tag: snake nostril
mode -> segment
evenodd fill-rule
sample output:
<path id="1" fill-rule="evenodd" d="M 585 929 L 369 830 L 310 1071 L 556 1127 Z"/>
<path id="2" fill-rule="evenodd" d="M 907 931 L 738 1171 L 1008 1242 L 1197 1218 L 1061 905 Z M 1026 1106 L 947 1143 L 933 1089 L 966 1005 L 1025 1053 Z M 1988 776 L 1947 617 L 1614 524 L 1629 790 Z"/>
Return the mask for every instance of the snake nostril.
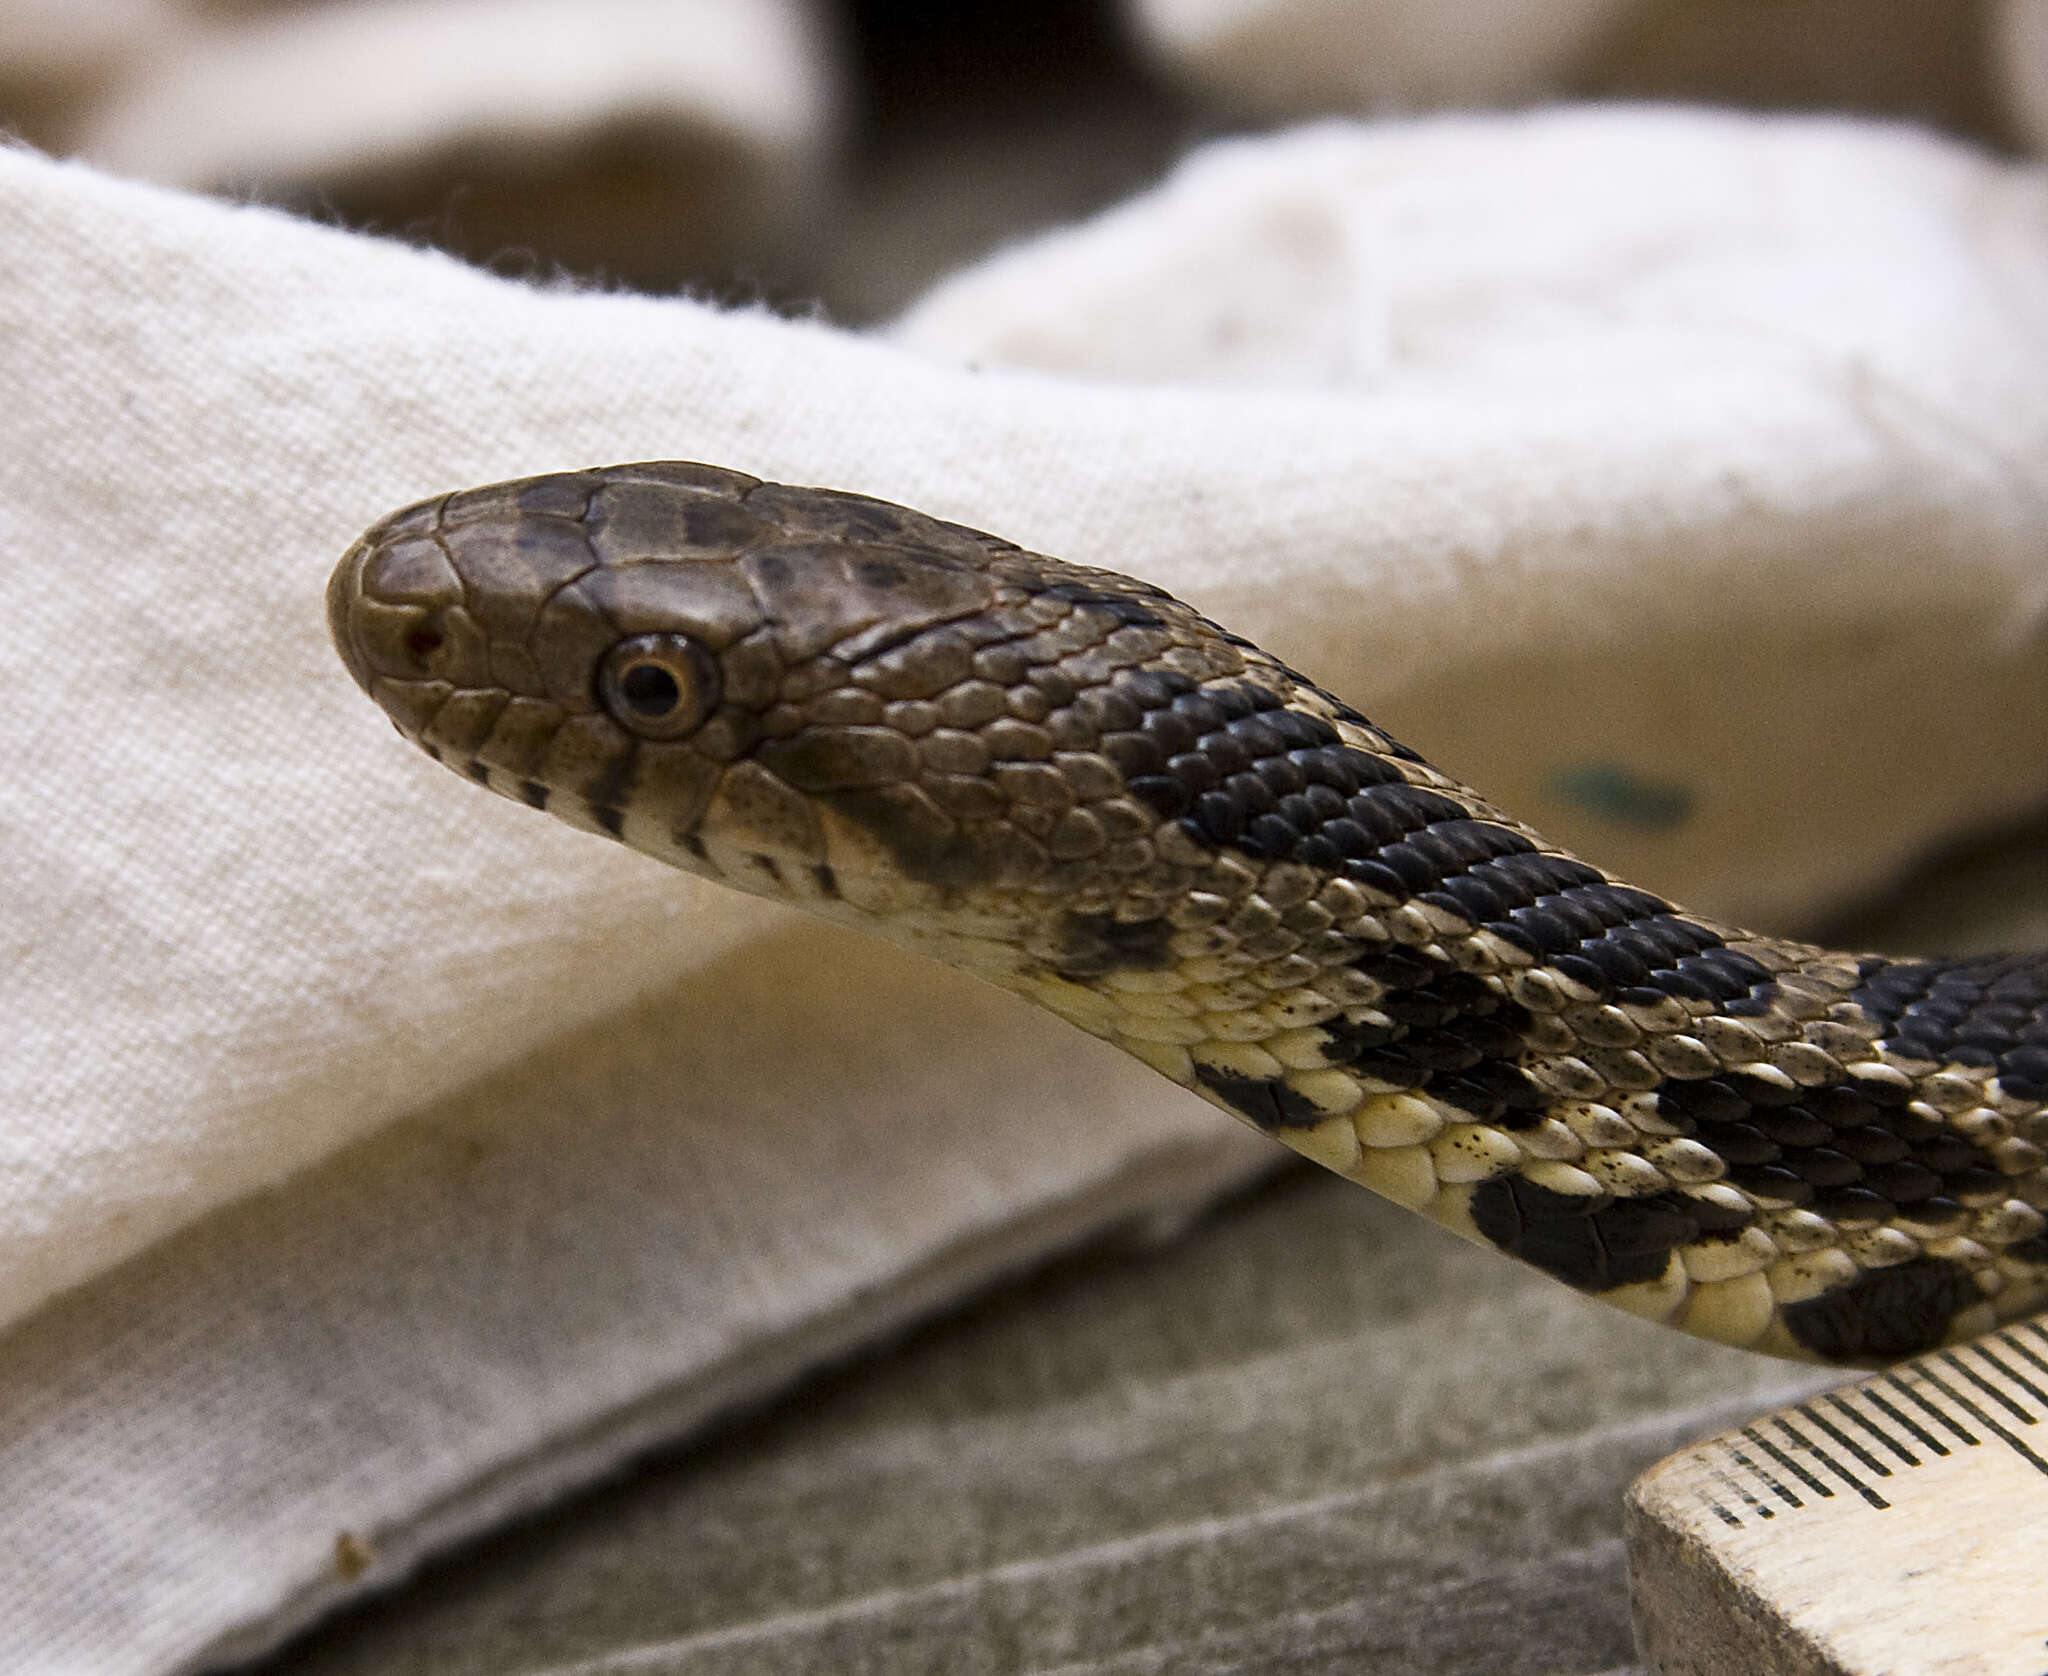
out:
<path id="1" fill-rule="evenodd" d="M 445 636 L 440 630 L 431 626 L 423 625 L 412 630 L 406 637 L 405 646 L 408 653 L 416 662 L 424 664 L 445 644 Z"/>

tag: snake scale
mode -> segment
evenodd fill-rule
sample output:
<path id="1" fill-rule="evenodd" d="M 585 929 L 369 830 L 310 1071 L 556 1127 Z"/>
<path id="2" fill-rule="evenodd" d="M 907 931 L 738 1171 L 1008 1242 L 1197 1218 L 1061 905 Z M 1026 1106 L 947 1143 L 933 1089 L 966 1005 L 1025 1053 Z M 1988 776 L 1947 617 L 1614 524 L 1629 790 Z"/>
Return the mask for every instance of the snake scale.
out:
<path id="1" fill-rule="evenodd" d="M 1273 657 L 1158 589 L 859 495 L 774 484 L 705 465 L 661 461 L 542 476 L 435 497 L 382 519 L 348 551 L 328 587 L 329 624 L 348 670 L 411 741 L 487 788 L 719 882 L 854 923 L 1027 997 L 1341 1175 L 1624 1309 L 1729 1344 L 1834 1362 L 1876 1364 L 1974 1335 L 2048 1299 L 2048 961 L 2033 955 L 1930 960 L 1841 953 L 1715 924 L 1561 851 Z"/>

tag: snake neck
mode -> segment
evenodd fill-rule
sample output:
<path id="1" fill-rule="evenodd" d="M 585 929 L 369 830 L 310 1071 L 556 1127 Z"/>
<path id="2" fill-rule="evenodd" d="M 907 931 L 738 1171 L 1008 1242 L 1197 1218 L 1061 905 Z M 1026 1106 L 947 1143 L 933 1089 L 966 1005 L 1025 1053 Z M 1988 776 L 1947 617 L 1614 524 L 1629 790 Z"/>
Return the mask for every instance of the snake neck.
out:
<path id="1" fill-rule="evenodd" d="M 1558 849 L 1277 664 L 1249 682 L 1274 702 L 1234 719 L 1183 706 L 1197 724 L 1163 764 L 1174 785 L 1147 787 L 1162 821 L 1154 849 L 1194 874 L 1164 905 L 1143 888 L 1019 914 L 1022 937 L 935 951 L 1029 997 L 1335 1172 L 1626 1310 L 1716 1340 L 1790 1356 L 1862 1363 L 1889 1360 L 1981 1331 L 2048 1298 L 2042 1101 L 2048 1097 L 2048 981 L 2032 958 L 1904 962 L 1758 936 L 1694 915 Z"/>

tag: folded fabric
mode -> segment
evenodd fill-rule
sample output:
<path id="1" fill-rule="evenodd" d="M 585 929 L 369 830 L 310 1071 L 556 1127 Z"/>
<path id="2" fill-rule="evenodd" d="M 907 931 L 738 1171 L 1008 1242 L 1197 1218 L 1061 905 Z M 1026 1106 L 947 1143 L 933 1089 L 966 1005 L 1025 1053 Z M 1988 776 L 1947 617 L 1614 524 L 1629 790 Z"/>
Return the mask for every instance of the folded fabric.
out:
<path id="1" fill-rule="evenodd" d="M 1210 151 L 1147 202 L 964 276 L 879 342 L 752 312 L 506 285 L 437 257 L 0 152 L 0 550 L 8 554 L 0 903 L 13 954 L 0 978 L 0 1318 L 0 1668 L 158 1672 L 266 1638 L 448 1541 L 1056 1243 L 1241 1179 L 1261 1154 L 1213 1113 L 995 998 L 690 882 L 465 787 L 391 738 L 323 644 L 320 591 L 333 558 L 380 511 L 440 488 L 606 460 L 677 456 L 878 494 L 1164 584 L 1299 665 L 1521 814 L 1699 907 L 1788 923 L 1881 882 L 1934 837 L 2010 815 L 2048 790 L 2039 475 L 2048 446 L 2048 261 L 2041 176 L 1917 136 L 1854 126 L 1612 111 L 1323 131 Z"/>
<path id="2" fill-rule="evenodd" d="M 533 151 L 609 120 L 691 121 L 751 140 L 764 161 L 817 145 L 829 114 L 828 85 L 816 23 L 802 0 L 692 0 L 683 5 L 614 0 L 569 9 L 545 0 L 435 0 L 422 4 L 384 2 L 295 9 L 230 27 L 199 28 L 102 106 L 82 140 L 88 155 L 117 172 L 144 170 L 166 180 L 196 185 L 341 177 L 467 142 Z"/>
<path id="3" fill-rule="evenodd" d="M 838 74 L 808 0 L 599 0 L 569 7 L 550 0 L 380 0 L 376 3 L 285 8 L 266 18 L 193 19 L 167 45 L 137 62 L 82 116 L 71 139 L 83 156 L 117 173 L 200 189 L 281 194 L 374 227 L 432 226 L 436 242 L 485 260 L 538 248 L 554 261 L 658 287 L 764 254 L 793 235 L 800 211 L 814 201 L 838 136 Z"/>

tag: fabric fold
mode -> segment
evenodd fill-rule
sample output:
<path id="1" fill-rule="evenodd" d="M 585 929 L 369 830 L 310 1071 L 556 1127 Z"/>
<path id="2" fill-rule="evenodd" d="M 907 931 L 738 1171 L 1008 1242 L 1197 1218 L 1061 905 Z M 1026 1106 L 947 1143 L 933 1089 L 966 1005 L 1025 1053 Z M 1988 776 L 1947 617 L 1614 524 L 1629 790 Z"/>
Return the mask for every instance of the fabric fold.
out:
<path id="1" fill-rule="evenodd" d="M 39 1313 L 0 1344 L 0 1668 L 60 1676 L 200 1670 L 258 1653 L 338 1602 L 401 1579 L 424 1557 L 536 1507 L 1050 1253 L 1207 1199 L 1274 1163 L 1267 1145 L 1096 1043 L 1075 1050 L 1062 1027 L 1015 1001 L 848 934 L 762 934 L 688 978 L 343 1151 L 284 1187 L 226 1208 Z M 945 1051 L 934 1052 L 926 1025 L 945 1019 Z"/>

